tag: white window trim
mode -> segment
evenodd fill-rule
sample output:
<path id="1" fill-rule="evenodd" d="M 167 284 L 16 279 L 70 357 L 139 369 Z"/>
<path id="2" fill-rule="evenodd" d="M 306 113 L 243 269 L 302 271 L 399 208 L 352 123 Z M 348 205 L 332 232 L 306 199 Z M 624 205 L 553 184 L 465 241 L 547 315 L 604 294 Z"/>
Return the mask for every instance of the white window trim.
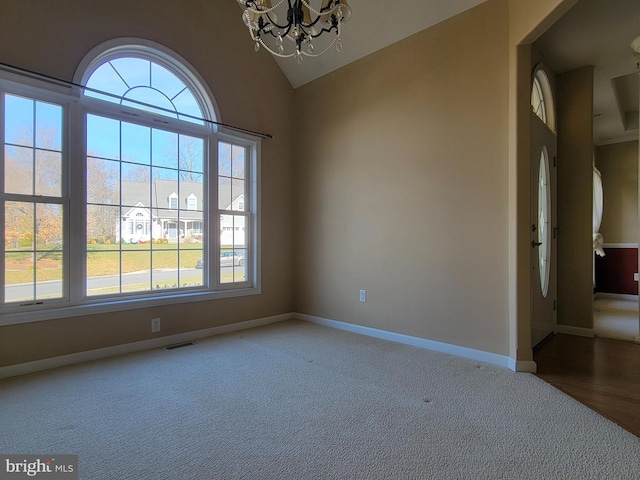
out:
<path id="1" fill-rule="evenodd" d="M 246 268 L 250 269 L 249 282 L 220 284 L 218 276 L 209 274 L 208 267 L 218 268 L 219 235 L 209 235 L 209 249 L 204 252 L 205 258 L 214 258 L 214 263 L 206 262 L 204 275 L 211 281 L 210 286 L 182 291 L 175 291 L 162 295 L 151 295 L 147 292 L 124 294 L 119 297 L 84 297 L 84 286 L 77 284 L 86 282 L 86 255 L 71 262 L 70 252 L 86 251 L 86 234 L 84 230 L 72 232 L 69 217 L 86 219 L 86 202 L 69 202 L 64 221 L 64 234 L 67 241 L 63 249 L 65 274 L 64 278 L 65 298 L 47 301 L 42 305 L 23 307 L 8 305 L 0 307 L 0 326 L 121 311 L 140 308 L 187 303 L 261 294 L 261 215 L 259 206 L 260 192 L 260 153 L 261 139 L 245 133 L 228 132 L 223 128 L 200 127 L 208 133 L 210 158 L 217 158 L 217 143 L 222 141 L 248 147 L 249 156 L 246 169 L 247 187 L 245 206 L 250 205 L 248 216 L 248 243 Z M 85 122 L 78 119 L 90 112 L 98 115 L 108 113 L 125 121 L 131 121 L 131 114 L 135 115 L 135 122 L 157 127 L 159 119 L 170 124 L 170 128 L 180 130 L 181 123 L 188 125 L 188 133 L 193 133 L 193 128 L 199 126 L 176 119 L 156 115 L 122 105 L 110 104 L 88 97 L 81 97 L 78 88 L 67 88 L 11 73 L 0 73 L 0 88 L 3 93 L 22 95 L 39 100 L 58 103 L 64 107 L 63 144 L 66 174 L 63 179 L 63 189 L 69 185 L 81 185 L 82 191 L 86 191 L 86 175 L 84 158 L 86 150 Z M 216 172 L 212 172 L 207 183 L 208 189 L 203 196 L 204 216 L 208 215 L 207 207 L 209 198 L 217 198 Z M 90 57 L 93 52 L 108 45 L 138 42 L 150 48 L 168 50 L 154 43 L 137 39 L 121 39 L 96 47 L 86 58 Z M 201 88 L 210 96 L 212 112 L 220 119 L 213 97 L 203 81 L 199 81 L 197 88 Z M 195 69 L 175 53 L 170 52 L 174 59 L 184 63 L 185 67 L 196 77 Z M 210 229 L 219 223 L 206 222 Z M 4 272 L 4 255 L 0 266 Z M 68 198 L 72 192 L 64 190 Z M 81 71 L 86 60 L 77 69 Z M 0 128 L 4 129 L 2 117 Z"/>

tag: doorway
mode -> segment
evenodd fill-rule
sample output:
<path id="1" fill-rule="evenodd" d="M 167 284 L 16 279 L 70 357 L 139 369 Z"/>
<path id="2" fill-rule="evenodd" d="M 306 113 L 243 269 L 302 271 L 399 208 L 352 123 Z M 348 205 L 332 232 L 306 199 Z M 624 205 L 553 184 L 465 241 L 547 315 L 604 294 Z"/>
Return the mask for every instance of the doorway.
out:
<path id="1" fill-rule="evenodd" d="M 530 147 L 531 163 L 531 209 L 530 213 L 531 233 L 531 343 L 532 349 L 555 331 L 557 320 L 557 144 L 555 129 L 555 112 L 554 97 L 549 76 L 540 63 L 535 67 L 532 79 L 531 106 L 531 142 Z"/>

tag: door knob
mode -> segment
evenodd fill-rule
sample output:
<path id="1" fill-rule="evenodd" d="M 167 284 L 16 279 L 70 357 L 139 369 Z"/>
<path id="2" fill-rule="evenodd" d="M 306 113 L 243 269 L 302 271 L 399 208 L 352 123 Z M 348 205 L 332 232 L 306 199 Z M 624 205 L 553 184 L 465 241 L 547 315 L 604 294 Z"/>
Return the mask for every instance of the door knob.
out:
<path id="1" fill-rule="evenodd" d="M 538 247 L 538 246 L 542 245 L 542 242 L 537 242 L 533 240 L 532 240 L 531 244 L 532 248 Z"/>

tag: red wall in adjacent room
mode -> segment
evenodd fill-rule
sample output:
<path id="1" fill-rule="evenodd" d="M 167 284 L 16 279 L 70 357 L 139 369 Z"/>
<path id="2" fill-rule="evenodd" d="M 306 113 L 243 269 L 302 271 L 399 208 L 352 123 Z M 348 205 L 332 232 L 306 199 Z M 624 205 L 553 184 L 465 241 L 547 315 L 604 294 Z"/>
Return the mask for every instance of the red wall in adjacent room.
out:
<path id="1" fill-rule="evenodd" d="M 634 275 L 638 270 L 638 248 L 604 248 L 605 253 L 605 257 L 595 256 L 596 292 L 638 295 L 638 282 L 634 281 Z"/>

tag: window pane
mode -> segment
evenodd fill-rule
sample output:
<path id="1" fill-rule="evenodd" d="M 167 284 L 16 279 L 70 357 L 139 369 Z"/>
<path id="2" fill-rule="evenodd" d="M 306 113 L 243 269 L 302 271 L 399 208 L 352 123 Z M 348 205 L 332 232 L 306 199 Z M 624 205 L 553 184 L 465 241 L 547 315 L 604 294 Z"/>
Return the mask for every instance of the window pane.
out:
<path id="1" fill-rule="evenodd" d="M 204 263 L 198 269 L 198 261 L 204 258 L 203 255 L 203 250 L 201 249 L 181 250 L 180 253 L 180 282 L 181 286 L 199 286 L 203 285 L 203 281 Z"/>
<path id="2" fill-rule="evenodd" d="M 218 208 L 221 210 L 231 210 L 232 206 L 232 196 L 231 179 L 224 177 L 218 177 Z"/>
<path id="3" fill-rule="evenodd" d="M 150 269 L 151 263 L 151 255 L 149 251 L 126 251 L 122 253 L 122 292 L 146 291 L 150 290 L 151 280 L 151 273 Z"/>
<path id="4" fill-rule="evenodd" d="M 193 211 L 194 210 L 202 210 L 203 206 L 203 183 L 201 179 L 199 182 L 180 181 L 180 200 L 179 204 L 181 209 Z M 198 216 L 201 218 L 201 214 L 194 217 L 192 214 L 193 219 L 194 218 Z"/>
<path id="5" fill-rule="evenodd" d="M 236 265 L 234 267 L 234 282 L 242 282 L 246 281 L 246 267 L 247 251 L 244 249 L 235 249 L 234 254 L 237 259 Z"/>
<path id="6" fill-rule="evenodd" d="M 222 248 L 232 248 L 234 240 L 233 237 L 233 215 L 220 215 L 220 230 L 221 228 L 220 244 Z"/>
<path id="7" fill-rule="evenodd" d="M 36 102 L 36 134 L 35 139 L 36 143 L 36 147 L 51 150 L 62 151 L 62 106 L 41 102 Z"/>
<path id="8" fill-rule="evenodd" d="M 87 296 L 120 293 L 120 252 L 116 251 L 105 251 L 103 245 L 89 244 L 87 251 Z"/>
<path id="9" fill-rule="evenodd" d="M 141 207 L 134 207 L 130 208 L 122 207 L 122 232 L 121 236 L 123 249 L 134 249 L 138 250 L 150 248 L 152 228 L 151 221 L 151 214 L 149 209 Z"/>
<path id="10" fill-rule="evenodd" d="M 218 145 L 218 175 L 222 176 L 231 177 L 231 145 L 227 143 L 221 142 Z"/>
<path id="11" fill-rule="evenodd" d="M 180 169 L 184 171 L 202 173 L 203 171 L 204 153 L 204 143 L 203 139 L 184 135 L 179 135 L 179 151 Z M 192 175 L 187 177 L 181 177 L 193 181 L 197 177 Z M 200 174 L 197 178 L 201 178 Z"/>
<path id="12" fill-rule="evenodd" d="M 35 299 L 40 300 L 54 298 L 63 298 L 63 274 L 62 251 L 51 251 L 44 253 L 37 254 L 36 269 L 36 290 Z"/>
<path id="13" fill-rule="evenodd" d="M 110 62 L 113 68 L 124 81 L 130 89 L 137 86 L 150 86 L 150 68 L 151 62 L 147 60 L 136 58 L 119 58 L 113 60 Z"/>
<path id="14" fill-rule="evenodd" d="M 122 204 L 129 206 L 141 206 L 146 207 L 150 206 L 151 198 L 150 168 L 144 166 L 122 163 Z"/>
<path id="15" fill-rule="evenodd" d="M 128 91 L 125 95 L 126 99 L 122 101 L 122 104 L 142 110 L 162 115 L 171 116 L 177 119 L 174 106 L 166 96 L 159 91 L 146 87 L 137 87 Z M 154 106 L 160 107 L 156 109 Z M 133 100 L 131 102 L 127 100 Z"/>
<path id="16" fill-rule="evenodd" d="M 194 123 L 202 124 L 203 122 L 197 119 L 202 118 L 202 113 L 198 104 L 190 90 L 183 90 L 178 96 L 173 99 L 174 104 L 177 112 L 187 114 L 186 116 L 180 115 L 180 119 Z"/>
<path id="17" fill-rule="evenodd" d="M 173 244 L 173 247 L 166 247 L 163 249 L 154 249 L 153 256 L 153 262 L 152 266 L 153 270 L 153 286 L 155 289 L 160 288 L 178 288 L 180 285 L 178 275 L 178 253 L 177 246 Z"/>
<path id="18" fill-rule="evenodd" d="M 244 207 L 245 189 L 245 182 L 242 180 L 238 180 L 234 179 L 232 186 L 232 200 L 233 198 L 232 207 L 233 210 L 244 210 L 245 206 Z"/>
<path id="19" fill-rule="evenodd" d="M 37 150 L 35 160 L 36 164 L 35 195 L 53 196 L 60 197 L 62 194 L 62 157 L 60 153 L 44 150 Z"/>
<path id="20" fill-rule="evenodd" d="M 247 253 L 245 249 L 231 249 L 223 248 L 220 252 L 220 283 L 230 283 L 244 281 L 246 280 L 246 275 L 245 273 Z"/>
<path id="21" fill-rule="evenodd" d="M 178 233 L 178 213 L 174 210 L 153 208 L 152 213 L 154 218 L 153 235 L 155 240 L 154 245 L 154 249 L 170 243 L 177 243 Z"/>
<path id="22" fill-rule="evenodd" d="M 116 244 L 119 240 L 119 227 L 120 208 L 116 206 L 87 205 L 87 241 L 89 249 L 98 250 L 112 250 L 118 248 Z"/>
<path id="23" fill-rule="evenodd" d="M 122 124 L 122 161 L 150 165 L 151 149 L 151 129 L 146 127 L 124 122 Z"/>
<path id="24" fill-rule="evenodd" d="M 94 90 L 110 93 L 121 97 L 129 88 L 111 65 L 110 63 L 105 63 L 96 69 L 91 75 L 86 84 L 89 87 Z M 112 96 L 102 95 L 97 92 L 89 90 L 85 90 L 84 95 L 112 102 L 119 103 L 119 99 Z"/>
<path id="25" fill-rule="evenodd" d="M 152 162 L 154 166 L 159 166 L 177 169 L 178 167 L 178 134 L 156 129 L 153 129 L 152 134 Z"/>
<path id="26" fill-rule="evenodd" d="M 63 287 L 63 208 L 57 204 L 44 204 L 24 202 L 5 202 L 5 278 L 6 284 L 5 293 L 8 302 L 62 297 Z"/>
<path id="27" fill-rule="evenodd" d="M 33 147 L 34 121 L 34 100 L 7 94 L 5 97 L 5 143 Z"/>
<path id="28" fill-rule="evenodd" d="M 5 146 L 5 193 L 24 194 L 30 195 L 33 194 L 34 149 L 25 147 Z"/>
<path id="29" fill-rule="evenodd" d="M 87 152 L 88 156 L 119 160 L 120 158 L 120 126 L 118 121 L 93 115 L 87 115 Z"/>
<path id="30" fill-rule="evenodd" d="M 35 296 L 34 288 L 35 280 L 35 253 L 31 252 L 22 252 L 18 253 L 5 253 L 5 298 L 6 302 L 12 302 L 29 301 L 34 300 Z"/>
<path id="31" fill-rule="evenodd" d="M 242 216 L 234 216 L 234 247 L 247 247 L 246 238 L 246 217 Z"/>
<path id="32" fill-rule="evenodd" d="M 34 250 L 34 245 L 35 234 L 34 227 L 34 204 L 26 202 L 5 202 L 5 250 Z"/>
<path id="33" fill-rule="evenodd" d="M 237 146 L 234 145 L 232 149 L 232 167 L 231 176 L 235 178 L 245 179 L 245 156 L 246 148 Z"/>
<path id="34" fill-rule="evenodd" d="M 35 224 L 36 230 L 36 248 L 40 251 L 50 251 L 54 256 L 60 253 L 62 249 L 63 229 L 63 210 L 61 205 L 55 204 L 36 204 L 36 220 Z"/>
<path id="35" fill-rule="evenodd" d="M 172 99 L 186 88 L 185 84 L 172 73 L 162 66 L 152 63 L 151 66 L 151 86 L 163 92 L 168 98 Z"/>
<path id="36" fill-rule="evenodd" d="M 93 158 L 89 157 L 87 160 L 87 201 L 91 203 L 104 204 L 118 204 L 120 196 L 120 174 L 119 169 L 120 163 L 112 161 Z"/>

